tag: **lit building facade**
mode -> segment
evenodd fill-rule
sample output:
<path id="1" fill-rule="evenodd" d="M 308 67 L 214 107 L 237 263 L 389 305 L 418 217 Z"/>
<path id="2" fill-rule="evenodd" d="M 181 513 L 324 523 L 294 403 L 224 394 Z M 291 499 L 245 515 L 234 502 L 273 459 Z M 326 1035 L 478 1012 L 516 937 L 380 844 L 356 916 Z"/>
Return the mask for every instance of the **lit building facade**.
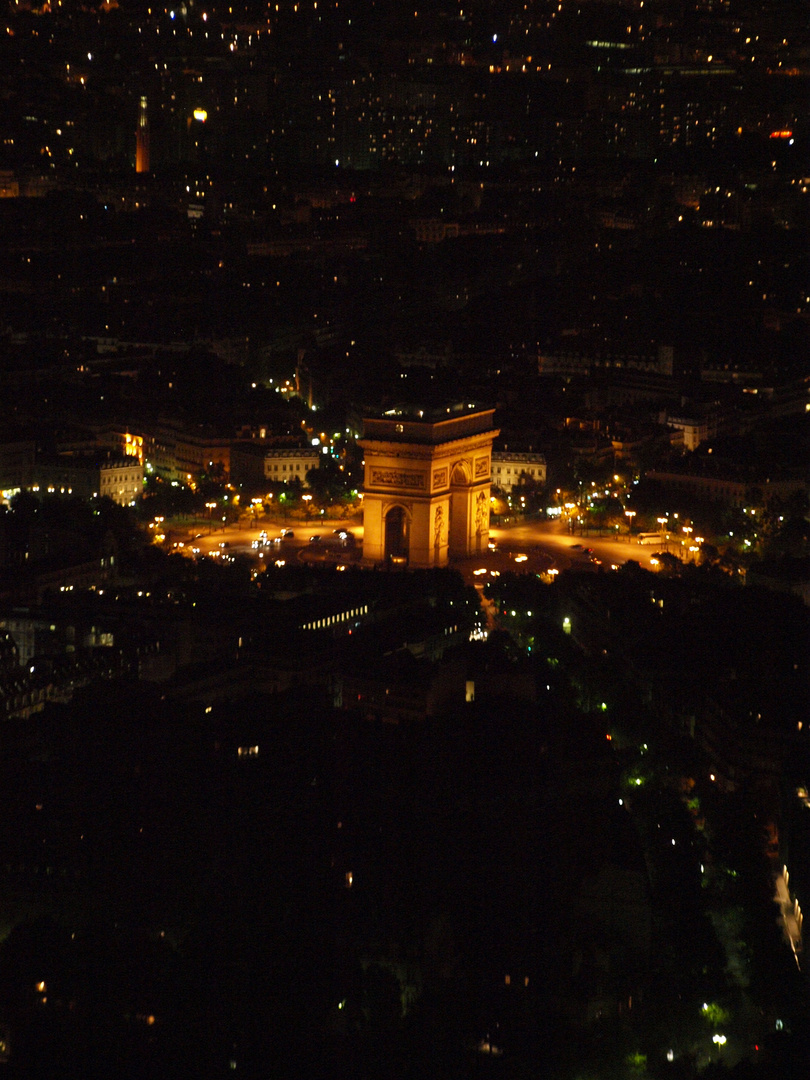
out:
<path id="1" fill-rule="evenodd" d="M 143 432 L 142 452 L 146 462 L 147 471 L 168 480 L 179 480 L 185 483 L 194 483 L 204 474 L 220 473 L 227 477 L 230 471 L 231 436 L 199 427 L 192 430 L 181 424 L 161 422 Z"/>
<path id="2" fill-rule="evenodd" d="M 493 485 L 505 490 L 511 490 L 523 483 L 529 482 L 541 485 L 546 483 L 546 463 L 544 455 L 537 453 L 518 453 L 501 451 L 492 453 L 492 481 Z"/>
<path id="3" fill-rule="evenodd" d="M 59 495 L 89 498 L 107 497 L 121 506 L 132 505 L 143 493 L 144 468 L 136 457 L 105 455 L 62 455 L 56 458 L 38 459 L 15 481 L 8 476 L 8 489 L 27 489 L 38 495 Z"/>
<path id="4" fill-rule="evenodd" d="M 231 449 L 231 481 L 237 485 L 261 483 L 265 481 L 287 483 L 295 479 L 299 480 L 304 487 L 308 486 L 306 477 L 308 472 L 319 467 L 322 456 L 317 449 L 309 447 L 270 447 L 254 442 L 234 443 Z"/>
<path id="5" fill-rule="evenodd" d="M 98 486 L 98 496 L 107 497 L 120 505 L 132 505 L 143 493 L 143 467 L 136 457 L 132 456 L 119 459 L 112 459 L 99 465 Z"/>

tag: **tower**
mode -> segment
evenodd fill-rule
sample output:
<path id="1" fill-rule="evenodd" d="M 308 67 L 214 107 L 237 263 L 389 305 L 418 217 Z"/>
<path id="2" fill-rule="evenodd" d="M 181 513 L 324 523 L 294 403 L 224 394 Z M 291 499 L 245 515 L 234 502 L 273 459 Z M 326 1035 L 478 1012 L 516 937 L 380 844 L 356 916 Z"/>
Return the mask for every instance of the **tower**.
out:
<path id="1" fill-rule="evenodd" d="M 402 410 L 381 417 L 365 419 L 362 446 L 365 458 L 364 511 L 364 558 L 376 562 L 402 562 L 414 567 L 446 566 L 449 557 L 467 557 L 486 549 L 489 537 L 492 442 L 499 432 L 493 426 L 494 410 L 464 405 L 429 412 Z"/>
<path id="2" fill-rule="evenodd" d="M 136 173 L 148 173 L 150 170 L 149 125 L 147 109 L 147 97 L 143 95 L 140 99 L 138 122 L 136 133 Z"/>

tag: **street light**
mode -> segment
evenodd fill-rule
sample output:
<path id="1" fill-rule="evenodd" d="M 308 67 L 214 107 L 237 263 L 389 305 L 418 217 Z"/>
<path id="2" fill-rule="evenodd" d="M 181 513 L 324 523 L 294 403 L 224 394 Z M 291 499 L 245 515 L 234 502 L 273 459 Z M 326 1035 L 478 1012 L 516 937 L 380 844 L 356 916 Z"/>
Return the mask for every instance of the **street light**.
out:
<path id="1" fill-rule="evenodd" d="M 209 512 L 209 536 L 212 530 L 212 517 L 213 511 L 217 506 L 217 502 L 206 502 L 205 505 Z"/>
<path id="2" fill-rule="evenodd" d="M 633 519 L 636 515 L 636 511 L 629 510 L 625 510 L 625 515 L 628 519 L 628 538 L 630 537 L 632 530 L 632 525 Z"/>
<path id="3" fill-rule="evenodd" d="M 668 523 L 668 517 L 664 516 L 665 517 L 659 517 L 656 519 L 659 525 L 664 533 L 665 545 L 665 551 L 668 551 L 668 531 L 667 527 Z"/>

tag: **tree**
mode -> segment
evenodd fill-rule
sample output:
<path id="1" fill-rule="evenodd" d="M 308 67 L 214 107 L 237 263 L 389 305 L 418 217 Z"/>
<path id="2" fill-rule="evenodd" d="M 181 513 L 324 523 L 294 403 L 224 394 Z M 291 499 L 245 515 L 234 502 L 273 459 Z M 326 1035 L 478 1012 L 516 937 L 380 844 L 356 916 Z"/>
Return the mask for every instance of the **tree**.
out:
<path id="1" fill-rule="evenodd" d="M 324 455 L 321 460 L 320 467 L 310 469 L 306 474 L 306 481 L 312 492 L 316 503 L 321 507 L 330 506 L 348 493 L 349 483 L 337 460 L 329 455 Z"/>

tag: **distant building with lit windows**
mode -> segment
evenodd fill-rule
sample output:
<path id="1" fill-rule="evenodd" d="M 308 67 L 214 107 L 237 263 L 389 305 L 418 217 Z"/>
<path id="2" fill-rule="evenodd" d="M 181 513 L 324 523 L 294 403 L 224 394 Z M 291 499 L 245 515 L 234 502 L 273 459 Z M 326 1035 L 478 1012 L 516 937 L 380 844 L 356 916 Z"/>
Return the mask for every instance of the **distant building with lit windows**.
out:
<path id="1" fill-rule="evenodd" d="M 544 455 L 537 453 L 519 453 L 504 451 L 494 451 L 492 455 L 492 481 L 493 485 L 505 490 L 511 490 L 527 482 L 543 485 L 546 481 L 546 463 Z"/>
<path id="2" fill-rule="evenodd" d="M 96 455 L 80 456 L 64 455 L 59 458 L 35 462 L 29 489 L 38 495 L 55 494 L 89 498 L 106 497 L 121 506 L 133 505 L 143 493 L 143 467 L 136 457 L 112 456 L 101 457 Z"/>
<path id="3" fill-rule="evenodd" d="M 707 475 L 651 470 L 645 474 L 647 479 L 660 485 L 664 491 L 688 497 L 739 507 L 760 503 L 766 504 L 773 499 L 785 500 L 797 494 L 808 494 L 808 483 L 804 478 L 778 479 L 747 477 L 743 479 L 729 475 Z"/>
<path id="4" fill-rule="evenodd" d="M 287 483 L 297 478 L 304 487 L 308 486 L 306 476 L 309 471 L 320 466 L 321 454 L 317 448 L 307 447 L 272 447 L 254 441 L 234 443 L 231 449 L 231 481 L 237 485 L 262 483 L 268 481 Z"/>
<path id="5" fill-rule="evenodd" d="M 120 505 L 132 505 L 143 493 L 143 467 L 137 459 L 131 456 L 119 459 L 112 459 L 99 465 L 98 486 L 98 493 L 100 497 L 108 497 Z"/>
<path id="6" fill-rule="evenodd" d="M 604 370 L 613 373 L 630 372 L 643 372 L 648 374 L 671 377 L 674 369 L 674 347 L 669 345 L 659 345 L 655 354 L 612 353 L 592 350 L 551 352 L 541 351 L 538 356 L 538 371 L 541 376 L 561 376 L 565 377 L 588 376 Z"/>
<path id="7" fill-rule="evenodd" d="M 721 419 L 718 410 L 714 409 L 699 409 L 691 415 L 671 415 L 667 417 L 666 423 L 669 428 L 683 432 L 683 448 L 689 451 L 696 450 L 698 446 L 717 435 Z"/>
<path id="8" fill-rule="evenodd" d="M 179 480 L 185 483 L 195 483 L 203 474 L 220 473 L 228 476 L 230 469 L 231 435 L 221 432 L 213 431 L 201 426 L 191 429 L 180 423 L 161 421 L 143 433 L 142 452 L 146 462 L 147 471 L 167 480 Z"/>
<path id="9" fill-rule="evenodd" d="M 32 445 L 22 443 L 0 446 L 0 484 L 3 498 L 9 499 L 18 491 L 29 491 L 38 496 L 55 495 L 85 498 L 108 497 L 120 505 L 132 505 L 143 493 L 144 469 L 137 457 L 112 454 L 62 454 L 51 457 L 37 456 Z"/>
<path id="10" fill-rule="evenodd" d="M 20 191 L 20 185 L 13 172 L 9 170 L 0 170 L 0 198 L 15 198 L 19 197 Z"/>
<path id="11" fill-rule="evenodd" d="M 23 488 L 29 488 L 33 482 L 34 469 L 37 457 L 35 440 L 26 438 L 18 434 L 0 440 L 0 488 L 4 493 Z"/>
<path id="12" fill-rule="evenodd" d="M 143 436 L 131 433 L 126 427 L 107 423 L 99 424 L 90 423 L 68 428 L 57 440 L 56 451 L 59 455 L 77 454 L 88 455 L 103 453 L 115 457 L 134 457 L 143 463 Z"/>

